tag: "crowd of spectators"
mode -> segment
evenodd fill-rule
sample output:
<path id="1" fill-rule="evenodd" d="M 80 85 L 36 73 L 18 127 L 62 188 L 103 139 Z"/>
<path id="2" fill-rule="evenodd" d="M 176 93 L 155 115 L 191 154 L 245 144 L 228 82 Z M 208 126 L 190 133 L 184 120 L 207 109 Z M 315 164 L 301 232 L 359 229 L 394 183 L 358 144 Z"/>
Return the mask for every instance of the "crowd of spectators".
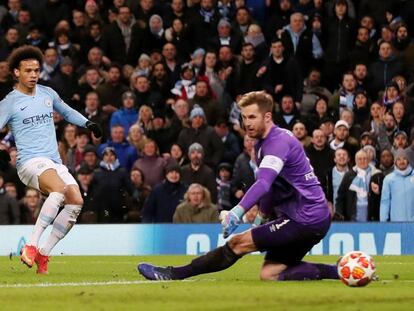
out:
<path id="1" fill-rule="evenodd" d="M 244 135 L 236 100 L 246 92 L 264 90 L 272 95 L 276 104 L 273 116 L 276 124 L 291 131 L 304 145 L 307 155 L 324 190 L 335 221 L 414 221 L 414 41 L 414 0 L 89 0 L 85 1 L 43 0 L 33 1 L 9 0 L 0 2 L 0 100 L 12 90 L 14 82 L 6 58 L 16 46 L 29 45 L 37 46 L 45 53 L 39 83 L 52 87 L 65 102 L 104 129 L 104 137 L 98 140 L 86 130 L 67 123 L 57 112 L 53 114 L 61 159 L 77 179 L 85 202 L 79 222 L 92 223 L 218 222 L 218 211 L 230 208 L 240 200 L 255 178 L 254 140 Z M 12 161 L 0 170 L 0 224 L 29 224 L 35 221 L 42 203 L 42 195 L 19 182 L 15 166 L 17 153 L 12 135 L 7 128 L 1 130 L 1 148 L 9 150 Z"/>

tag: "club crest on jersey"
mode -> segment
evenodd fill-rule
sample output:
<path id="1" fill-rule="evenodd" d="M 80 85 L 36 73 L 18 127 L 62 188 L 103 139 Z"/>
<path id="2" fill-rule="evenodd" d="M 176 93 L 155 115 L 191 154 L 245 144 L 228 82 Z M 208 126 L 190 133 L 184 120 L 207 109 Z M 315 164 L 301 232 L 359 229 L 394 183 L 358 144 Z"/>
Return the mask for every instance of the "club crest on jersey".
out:
<path id="1" fill-rule="evenodd" d="M 52 107 L 52 100 L 50 98 L 46 98 L 44 102 L 44 104 L 48 107 Z"/>

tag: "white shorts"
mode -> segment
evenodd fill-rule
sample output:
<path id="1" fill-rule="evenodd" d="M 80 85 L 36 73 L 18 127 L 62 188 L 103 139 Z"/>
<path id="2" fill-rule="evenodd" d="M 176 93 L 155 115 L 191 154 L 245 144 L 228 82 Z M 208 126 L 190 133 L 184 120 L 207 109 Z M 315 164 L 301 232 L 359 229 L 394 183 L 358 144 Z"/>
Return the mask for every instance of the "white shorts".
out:
<path id="1" fill-rule="evenodd" d="M 20 179 L 26 186 L 31 187 L 40 191 L 38 178 L 45 170 L 50 169 L 54 169 L 66 185 L 70 185 L 72 184 L 77 185 L 77 183 L 73 176 L 70 174 L 66 166 L 62 164 L 58 164 L 47 158 L 43 157 L 35 157 L 25 162 L 22 166 L 17 172 Z"/>

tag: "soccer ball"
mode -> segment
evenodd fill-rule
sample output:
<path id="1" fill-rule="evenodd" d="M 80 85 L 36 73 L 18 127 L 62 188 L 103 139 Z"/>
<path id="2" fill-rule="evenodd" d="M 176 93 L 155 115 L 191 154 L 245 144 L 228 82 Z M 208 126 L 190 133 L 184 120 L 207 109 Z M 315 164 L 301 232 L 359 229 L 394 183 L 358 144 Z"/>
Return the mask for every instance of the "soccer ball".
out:
<path id="1" fill-rule="evenodd" d="M 347 253 L 339 259 L 337 266 L 339 276 L 342 282 L 348 286 L 354 287 L 358 287 L 365 286 L 370 283 L 373 278 L 376 269 L 375 264 L 372 258 L 368 255 L 363 252 L 359 251 L 352 251 Z"/>

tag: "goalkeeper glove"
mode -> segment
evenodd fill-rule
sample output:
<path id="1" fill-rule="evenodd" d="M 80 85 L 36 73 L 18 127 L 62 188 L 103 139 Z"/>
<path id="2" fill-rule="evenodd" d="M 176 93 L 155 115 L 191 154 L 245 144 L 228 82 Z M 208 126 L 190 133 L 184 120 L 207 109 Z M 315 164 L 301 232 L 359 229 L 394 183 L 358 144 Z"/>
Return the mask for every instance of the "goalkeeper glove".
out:
<path id="1" fill-rule="evenodd" d="M 99 124 L 96 123 L 91 121 L 87 121 L 86 124 L 87 129 L 89 129 L 93 133 L 96 138 L 98 138 L 102 137 L 102 130 Z"/>
<path id="2" fill-rule="evenodd" d="M 220 213 L 220 217 L 221 223 L 223 230 L 223 237 L 226 238 L 237 229 L 238 226 L 241 222 L 242 217 L 245 212 L 243 208 L 244 207 L 242 207 L 238 205 L 229 211 L 223 211 Z"/>

